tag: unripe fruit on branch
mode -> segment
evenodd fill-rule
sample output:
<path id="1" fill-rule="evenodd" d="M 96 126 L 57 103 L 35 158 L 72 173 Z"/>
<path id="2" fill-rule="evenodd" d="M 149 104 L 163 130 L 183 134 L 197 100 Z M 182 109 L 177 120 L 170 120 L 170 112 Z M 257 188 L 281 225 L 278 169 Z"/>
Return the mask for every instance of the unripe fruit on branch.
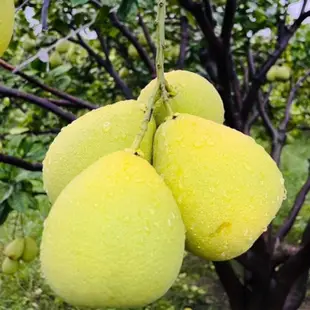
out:
<path id="1" fill-rule="evenodd" d="M 2 272 L 5 274 L 13 274 L 17 272 L 19 267 L 19 262 L 11 259 L 8 257 L 6 257 L 3 262 L 2 265 Z"/>
<path id="2" fill-rule="evenodd" d="M 76 176 L 99 158 L 110 153 L 130 147 L 140 129 L 141 123 L 144 117 L 145 105 L 132 100 L 128 100 L 105 106 L 87 113 L 61 130 L 61 131 L 52 143 L 43 162 L 43 175 L 44 187 L 52 203 L 56 200 L 57 197 L 66 185 Z M 151 159 L 153 137 L 155 130 L 155 121 L 152 119 L 148 126 L 148 130 L 141 144 L 141 149 L 147 160 Z"/>
<path id="3" fill-rule="evenodd" d="M 4 255 L 8 257 L 13 260 L 17 260 L 22 256 L 24 249 L 24 247 L 25 243 L 24 238 L 17 238 L 11 242 L 5 247 L 4 251 Z"/>
<path id="4" fill-rule="evenodd" d="M 58 66 L 62 65 L 63 61 L 61 56 L 60 55 L 56 50 L 55 52 L 53 52 L 50 56 L 49 61 L 52 68 L 58 67 Z"/>
<path id="5" fill-rule="evenodd" d="M 0 21 L 0 58 L 6 50 L 11 40 L 13 32 L 14 26 L 15 5 L 13 0 L 1 0 Z"/>
<path id="6" fill-rule="evenodd" d="M 224 112 L 223 103 L 220 96 L 215 88 L 208 80 L 197 74 L 187 71 L 178 70 L 165 73 L 165 77 L 171 89 L 169 96 L 169 103 L 174 112 L 182 113 L 186 113 L 199 116 L 220 123 L 224 123 Z M 156 103 L 154 113 L 154 115 L 157 125 L 161 124 L 168 115 L 167 109 L 160 98 Z M 157 79 L 153 79 L 141 92 L 138 101 L 146 102 L 152 94 Z"/>
<path id="7" fill-rule="evenodd" d="M 285 196 L 284 180 L 279 169 L 268 153 L 250 137 L 230 128 L 196 116 L 181 114 L 174 119 L 169 120 L 160 126 L 156 133 L 154 143 L 154 166 L 172 191 L 178 203 L 187 231 L 187 246 L 190 251 L 206 259 L 215 261 L 228 260 L 240 255 L 249 249 L 258 238 L 266 229 L 278 211 Z"/>
<path id="8" fill-rule="evenodd" d="M 276 65 L 274 67 L 273 65 L 267 73 L 266 77 L 268 81 L 272 82 L 277 80 L 278 81 L 286 81 L 290 78 L 291 72 L 290 68 L 288 66 L 284 65 L 280 66 Z"/>
<path id="9" fill-rule="evenodd" d="M 128 308 L 145 306 L 164 295 L 176 279 L 183 259 L 185 232 L 179 209 L 169 189 L 153 167 L 145 160 L 128 152 L 119 151 L 101 158 L 86 169 L 70 182 L 57 199 L 45 223 L 41 245 L 41 265 L 46 281 L 57 294 L 70 304 L 97 308 L 106 307 Z"/>
<path id="10" fill-rule="evenodd" d="M 63 40 L 59 42 L 56 46 L 56 51 L 61 54 L 63 54 L 68 52 L 71 46 L 71 42 L 67 40 Z"/>
<path id="11" fill-rule="evenodd" d="M 21 259 L 25 262 L 30 262 L 34 260 L 38 254 L 38 252 L 39 250 L 35 240 L 34 239 L 30 237 L 26 237 L 25 240 L 25 245 L 23 253 Z"/>

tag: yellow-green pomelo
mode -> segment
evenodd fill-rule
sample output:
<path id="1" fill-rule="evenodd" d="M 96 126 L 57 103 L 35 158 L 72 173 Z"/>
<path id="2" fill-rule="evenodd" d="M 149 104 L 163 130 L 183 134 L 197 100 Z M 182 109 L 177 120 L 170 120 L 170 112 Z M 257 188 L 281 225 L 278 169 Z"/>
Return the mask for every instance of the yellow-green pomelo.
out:
<path id="1" fill-rule="evenodd" d="M 11 242 L 5 247 L 4 251 L 4 255 L 8 257 L 13 260 L 17 260 L 22 256 L 24 249 L 24 247 L 25 243 L 24 238 L 17 238 Z"/>
<path id="2" fill-rule="evenodd" d="M 11 40 L 13 32 L 14 26 L 14 21 L 15 9 L 14 0 L 1 0 L 0 21 L 0 58 L 6 50 Z"/>
<path id="3" fill-rule="evenodd" d="M 92 307 L 123 307 L 127 308 L 143 306 L 154 301 L 165 294 L 177 277 L 183 258 L 185 235 L 184 227 L 178 207 L 171 192 L 152 166 L 145 160 L 128 152 L 119 151 L 101 158 L 81 173 L 64 189 L 55 203 L 45 223 L 41 246 L 41 265 L 44 276 L 54 292 L 71 304 Z"/>
<path id="4" fill-rule="evenodd" d="M 277 71 L 277 76 L 276 76 L 278 80 L 282 81 L 286 81 L 290 78 L 291 72 L 290 68 L 288 66 L 284 65 L 282 66 L 278 66 Z"/>
<path id="5" fill-rule="evenodd" d="M 268 72 L 267 73 L 266 77 L 268 81 L 272 82 L 276 80 L 277 72 L 277 66 L 272 66 Z"/>
<path id="6" fill-rule="evenodd" d="M 58 66 L 62 65 L 63 61 L 61 55 L 56 51 L 54 52 L 50 55 L 49 61 L 52 68 L 58 67 Z"/>
<path id="7" fill-rule="evenodd" d="M 25 240 L 25 245 L 23 253 L 21 259 L 25 262 L 30 262 L 34 260 L 38 254 L 39 250 L 35 240 L 34 239 L 30 237 L 26 237 Z"/>
<path id="8" fill-rule="evenodd" d="M 127 101 L 123 101 L 97 109 L 87 113 L 70 124 L 60 132 L 51 145 L 43 162 L 43 175 L 44 187 L 52 203 L 56 200 L 57 197 L 66 185 L 77 175 L 87 167 L 101 157 L 110 153 L 130 147 L 139 131 L 144 115 L 144 104 L 138 104 L 132 99 Z M 147 160 L 151 160 L 153 138 L 155 130 L 155 123 L 153 119 L 149 124 L 149 128 L 142 143 L 141 148 Z"/>
<path id="9" fill-rule="evenodd" d="M 161 125 L 157 131 L 154 142 L 154 167 L 163 178 L 172 191 L 178 203 L 187 231 L 187 245 L 189 250 L 198 255 L 207 259 L 216 261 L 231 259 L 243 253 L 251 247 L 254 242 L 265 230 L 279 209 L 285 194 L 284 181 L 282 175 L 277 166 L 267 152 L 250 137 L 223 125 L 195 116 L 181 114 L 174 119 L 168 121 Z"/>
<path id="10" fill-rule="evenodd" d="M 64 54 L 62 53 L 67 53 L 69 50 L 71 46 L 71 42 L 67 40 L 61 40 L 60 42 L 59 40 L 59 44 L 58 42 L 56 46 L 56 51 L 59 53 Z"/>
<path id="11" fill-rule="evenodd" d="M 224 110 L 221 98 L 214 86 L 209 81 L 197 74 L 188 71 L 176 70 L 166 73 L 165 72 L 165 77 L 171 89 L 169 97 L 169 103 L 174 112 L 182 113 L 186 113 L 199 116 L 220 123 L 224 123 Z M 164 121 L 168 115 L 168 113 L 160 98 L 156 103 L 154 113 L 155 120 L 158 125 Z M 142 90 L 138 100 L 146 102 L 152 94 L 153 90 L 155 86 L 156 80 L 153 80 Z"/>
<path id="12" fill-rule="evenodd" d="M 3 262 L 2 265 L 2 272 L 5 274 L 13 274 L 18 271 L 19 266 L 19 262 L 11 259 L 8 257 L 6 257 Z"/>

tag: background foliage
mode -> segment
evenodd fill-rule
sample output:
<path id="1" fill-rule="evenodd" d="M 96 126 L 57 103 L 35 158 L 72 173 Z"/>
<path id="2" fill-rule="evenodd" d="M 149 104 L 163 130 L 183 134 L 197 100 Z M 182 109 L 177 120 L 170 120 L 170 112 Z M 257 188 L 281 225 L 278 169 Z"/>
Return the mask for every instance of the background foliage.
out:
<path id="1" fill-rule="evenodd" d="M 9 49 L 0 62 L 0 168 L 0 225 L 0 241 L 3 245 L 11 239 L 18 212 L 23 214 L 23 230 L 40 240 L 43 222 L 50 208 L 42 186 L 41 173 L 41 164 L 50 143 L 62 127 L 91 109 L 127 98 L 136 98 L 141 90 L 154 76 L 155 2 L 146 0 L 140 0 L 137 5 L 127 6 L 121 5 L 118 12 L 110 8 L 117 8 L 117 1 L 102 1 L 103 7 L 99 10 L 99 1 L 51 1 L 48 17 L 48 31 L 42 32 L 40 23 L 42 1 L 32 0 L 17 10 L 15 33 Z M 166 71 L 178 68 L 185 69 L 201 74 L 213 82 L 220 92 L 225 103 L 227 124 L 255 137 L 277 160 L 285 177 L 288 197 L 274 222 L 275 230 L 284 222 L 294 204 L 295 198 L 308 177 L 310 150 L 310 106 L 309 102 L 310 34 L 308 24 L 302 24 L 294 29 L 295 21 L 308 11 L 307 1 L 239 1 L 237 6 L 234 1 L 183 1 L 169 1 L 166 28 Z M 173 289 L 164 298 L 146 309 L 182 309 L 187 306 L 196 309 L 228 309 L 228 301 L 215 273 L 213 264 L 188 255 L 181 274 Z M 73 309 L 52 295 L 40 276 L 38 262 L 24 268 L 14 278 L 0 274 L 0 309 Z M 305 201 L 286 240 L 288 244 L 298 246 L 309 221 L 310 201 L 309 197 Z M 284 82 L 276 81 L 271 83 L 265 80 L 266 64 L 281 48 L 283 52 L 274 57 L 274 63 L 290 66 L 292 73 L 291 78 Z M 73 30 L 78 34 L 69 38 L 71 44 L 65 53 L 54 53 L 57 41 L 70 35 Z M 225 43 L 224 54 L 214 55 L 216 41 L 208 31 L 206 21 L 210 22 L 213 33 Z M 234 117 L 234 109 L 241 101 L 244 110 L 251 106 L 241 121 Z M 237 262 L 231 262 L 235 272 L 243 275 L 243 270 Z M 18 67 L 38 52 L 40 57 L 24 66 Z M 224 63 L 233 64 L 233 70 L 228 70 L 221 62 L 221 56 Z M 288 28 L 294 34 L 285 45 Z M 286 113 L 290 116 L 287 123 L 282 123 Z M 230 35 L 227 42 L 223 27 Z M 13 74 L 14 66 L 22 69 Z M 253 89 L 258 85 L 257 93 L 253 95 Z M 287 12 L 297 12 L 296 17 Z M 17 7 L 24 1 L 16 1 Z M 91 27 L 82 28 L 91 22 Z M 300 12 L 304 3 L 304 12 Z M 230 22 L 229 13 L 233 18 Z"/>

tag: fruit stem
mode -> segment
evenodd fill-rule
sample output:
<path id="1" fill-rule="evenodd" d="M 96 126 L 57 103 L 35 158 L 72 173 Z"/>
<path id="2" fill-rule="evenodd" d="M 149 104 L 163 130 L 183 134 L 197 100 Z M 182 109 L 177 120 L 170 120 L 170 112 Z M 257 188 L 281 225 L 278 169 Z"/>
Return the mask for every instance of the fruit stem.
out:
<path id="1" fill-rule="evenodd" d="M 173 115 L 173 112 L 168 101 L 168 94 L 167 90 L 169 87 L 164 75 L 164 59 L 165 37 L 165 28 L 166 6 L 166 0 L 157 0 L 157 15 L 156 19 L 157 31 L 157 38 L 156 45 L 157 49 L 156 56 L 156 65 L 157 81 L 152 94 L 148 101 L 144 118 L 141 125 L 141 130 L 137 135 L 133 143 L 131 148 L 136 152 L 140 147 L 140 145 L 148 128 L 148 124 L 152 117 L 156 100 L 158 97 L 162 97 L 165 106 L 169 115 Z"/>
<path id="2" fill-rule="evenodd" d="M 160 93 L 164 104 L 167 111 L 169 115 L 174 114 L 168 101 L 168 94 L 167 90 L 169 87 L 164 75 L 164 60 L 165 38 L 165 27 L 166 5 L 166 0 L 158 0 L 157 17 L 157 46 L 156 62 L 157 76 L 157 82 L 160 86 Z"/>

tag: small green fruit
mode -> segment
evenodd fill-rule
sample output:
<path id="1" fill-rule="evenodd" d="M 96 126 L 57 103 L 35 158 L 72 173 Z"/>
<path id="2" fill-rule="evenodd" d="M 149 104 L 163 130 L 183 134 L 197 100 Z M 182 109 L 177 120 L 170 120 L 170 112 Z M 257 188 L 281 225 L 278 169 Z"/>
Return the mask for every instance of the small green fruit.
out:
<path id="1" fill-rule="evenodd" d="M 14 240 L 5 247 L 4 251 L 4 255 L 8 257 L 13 260 L 18 260 L 22 255 L 24 250 L 25 242 L 23 238 L 17 238 Z"/>
<path id="2" fill-rule="evenodd" d="M 52 53 L 49 60 L 50 62 L 51 67 L 54 68 L 60 66 L 63 62 L 62 58 L 58 52 L 56 51 Z"/>
<path id="3" fill-rule="evenodd" d="M 30 262 L 34 260 L 38 254 L 39 250 L 35 240 L 34 239 L 30 237 L 26 237 L 25 240 L 25 245 L 23 253 L 21 259 L 26 262 Z"/>
<path id="4" fill-rule="evenodd" d="M 59 53 L 64 54 L 62 53 L 67 53 L 69 51 L 71 44 L 68 40 L 62 40 L 64 41 L 60 41 L 56 46 L 56 51 Z"/>
<path id="5" fill-rule="evenodd" d="M 128 49 L 128 55 L 133 58 L 136 59 L 140 56 L 139 55 L 137 49 L 132 45 L 130 45 Z"/>
<path id="6" fill-rule="evenodd" d="M 119 72 L 119 76 L 122 78 L 126 78 L 129 74 L 129 70 L 126 68 L 122 68 Z"/>
<path id="7" fill-rule="evenodd" d="M 288 66 L 284 65 L 283 66 L 279 66 L 277 70 L 277 79 L 280 81 L 286 81 L 290 78 L 291 72 L 290 68 Z"/>
<path id="8" fill-rule="evenodd" d="M 8 257 L 6 257 L 3 262 L 2 265 L 2 270 L 4 274 L 13 274 L 18 271 L 19 263 L 18 261 L 13 260 Z"/>
<path id="9" fill-rule="evenodd" d="M 275 81 L 276 77 L 277 69 L 274 65 L 273 67 L 271 67 L 266 76 L 267 80 L 270 82 L 271 82 Z"/>

